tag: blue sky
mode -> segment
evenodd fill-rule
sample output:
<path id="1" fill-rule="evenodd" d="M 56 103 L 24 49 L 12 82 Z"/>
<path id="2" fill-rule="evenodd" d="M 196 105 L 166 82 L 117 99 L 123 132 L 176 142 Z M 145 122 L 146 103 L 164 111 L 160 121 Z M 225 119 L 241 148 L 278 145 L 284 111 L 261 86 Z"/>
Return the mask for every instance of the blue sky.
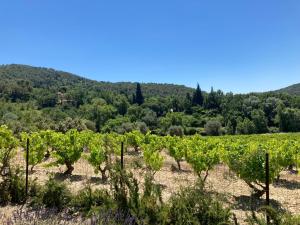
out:
<path id="1" fill-rule="evenodd" d="M 99 0 L 2 0 L 1 4 L 0 23 L 0 64 L 19 63 L 53 68 L 70 72 L 99 81 L 133 81 L 183 84 L 194 88 L 198 81 L 203 90 L 208 90 L 212 87 L 237 93 L 272 90 L 296 83 L 300 83 L 300 0 L 212 0 L 208 1 L 196 0 L 109 0 L 105 1 Z"/>

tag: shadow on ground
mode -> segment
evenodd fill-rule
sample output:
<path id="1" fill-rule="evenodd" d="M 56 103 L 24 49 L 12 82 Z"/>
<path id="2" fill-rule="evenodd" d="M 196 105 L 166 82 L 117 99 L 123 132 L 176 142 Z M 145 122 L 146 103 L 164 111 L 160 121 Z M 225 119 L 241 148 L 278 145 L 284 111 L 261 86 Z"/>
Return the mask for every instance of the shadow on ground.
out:
<path id="1" fill-rule="evenodd" d="M 182 167 L 179 171 L 178 167 L 172 164 L 171 165 L 171 170 L 172 172 L 180 174 L 190 173 L 193 171 L 186 169 L 182 169 Z"/>
<path id="2" fill-rule="evenodd" d="M 90 178 L 90 182 L 94 184 L 108 184 L 108 181 L 106 180 L 101 179 L 103 178 L 96 176 L 94 176 Z"/>
<path id="3" fill-rule="evenodd" d="M 64 180 L 68 179 L 72 182 L 77 182 L 82 181 L 86 179 L 86 176 L 82 175 L 68 175 L 61 173 L 55 173 L 54 176 L 55 179 L 59 181 L 66 181 Z"/>
<path id="4" fill-rule="evenodd" d="M 300 182 L 296 181 L 283 179 L 280 179 L 272 184 L 274 185 L 272 186 L 276 187 L 280 187 L 285 188 L 291 190 L 300 189 Z"/>
<path id="5" fill-rule="evenodd" d="M 261 207 L 265 205 L 266 203 L 265 199 L 259 199 L 252 196 L 240 195 L 242 196 L 235 196 L 235 202 L 234 207 L 235 209 L 239 209 L 245 211 L 249 211 L 253 210 L 256 211 Z M 270 199 L 270 205 L 277 210 L 281 212 L 285 212 L 285 209 L 281 206 L 280 202 L 276 201 L 277 200 Z"/>

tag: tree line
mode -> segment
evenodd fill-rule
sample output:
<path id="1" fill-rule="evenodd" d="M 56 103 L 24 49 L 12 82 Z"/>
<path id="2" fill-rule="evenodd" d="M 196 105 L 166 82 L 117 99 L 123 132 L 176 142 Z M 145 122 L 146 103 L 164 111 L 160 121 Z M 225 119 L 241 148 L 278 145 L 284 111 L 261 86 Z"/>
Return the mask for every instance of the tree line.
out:
<path id="1" fill-rule="evenodd" d="M 211 89 L 208 93 L 201 90 L 199 83 L 195 89 L 177 85 L 126 83 L 119 83 L 115 84 L 104 82 L 96 82 L 63 72 L 47 69 L 13 65 L 13 66 L 0 66 L 0 77 L 2 81 L 0 85 L 0 124 L 6 124 L 16 133 L 49 129 L 64 132 L 74 128 L 80 131 L 87 129 L 98 132 L 110 132 L 125 133 L 134 130 L 139 130 L 144 133 L 148 131 L 157 134 L 164 135 L 168 134 L 187 135 L 198 133 L 205 135 L 240 134 L 270 133 L 283 132 L 295 132 L 300 131 L 300 97 L 283 93 L 276 92 L 241 94 L 225 93 L 220 90 Z"/>

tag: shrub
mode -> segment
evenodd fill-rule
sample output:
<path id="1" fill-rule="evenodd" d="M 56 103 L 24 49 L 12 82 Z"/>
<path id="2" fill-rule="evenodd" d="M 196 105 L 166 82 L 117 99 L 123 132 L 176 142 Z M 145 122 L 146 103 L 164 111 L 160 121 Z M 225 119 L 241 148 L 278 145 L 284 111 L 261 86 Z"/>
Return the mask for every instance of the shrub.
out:
<path id="1" fill-rule="evenodd" d="M 149 130 L 149 129 L 146 124 L 147 123 L 141 122 L 136 122 L 136 124 L 137 130 L 138 130 L 143 134 L 145 135 Z"/>
<path id="2" fill-rule="evenodd" d="M 9 202 L 18 204 L 24 202 L 25 198 L 26 198 L 25 185 L 25 180 L 23 175 L 20 170 L 20 169 L 17 168 L 16 170 L 12 170 L 8 176 L 4 178 L 0 185 L 0 204 L 5 205 L 9 203 Z"/>
<path id="3" fill-rule="evenodd" d="M 275 127 L 269 127 L 269 133 L 279 133 L 279 128 Z"/>
<path id="4" fill-rule="evenodd" d="M 86 143 L 86 139 L 83 134 L 82 136 L 77 130 L 74 129 L 70 130 L 65 134 L 57 132 L 52 134 L 52 143 L 51 143 L 53 150 L 54 150 L 52 154 L 56 158 L 56 162 L 52 163 L 54 165 L 64 165 L 68 168 L 65 172 L 66 175 L 70 175 L 74 169 L 73 164 L 80 159 L 82 153 Z"/>
<path id="5" fill-rule="evenodd" d="M 167 136 L 165 139 L 167 149 L 168 149 L 170 156 L 172 156 L 175 160 L 177 164 L 178 168 L 178 170 L 181 170 L 181 165 L 180 163 L 183 159 L 185 155 L 186 151 L 186 144 L 182 138 L 178 137 L 173 137 Z"/>
<path id="6" fill-rule="evenodd" d="M 138 131 L 135 130 L 131 132 L 125 134 L 127 145 L 134 148 L 136 152 L 137 151 L 138 151 L 140 146 L 142 142 L 144 137 L 142 133 Z"/>
<path id="7" fill-rule="evenodd" d="M 22 142 L 21 142 L 24 149 L 26 149 L 27 141 L 28 138 L 30 140 L 29 153 L 29 165 L 31 165 L 31 171 L 33 171 L 33 168 L 38 164 L 42 162 L 48 149 L 47 142 L 46 144 L 45 140 L 41 134 L 37 132 L 29 133 L 23 133 L 25 132 L 21 133 L 21 138 Z M 26 158 L 26 151 L 24 151 L 24 158 Z"/>
<path id="8" fill-rule="evenodd" d="M 236 140 L 236 143 L 226 146 L 224 154 L 224 159 L 230 170 L 237 174 L 240 179 L 244 180 L 247 185 L 254 191 L 253 196 L 260 198 L 266 191 L 266 187 L 264 186 L 265 178 L 265 157 L 266 153 L 270 147 L 270 143 L 260 143 L 250 142 L 245 144 L 242 140 Z M 270 184 L 279 174 L 280 170 L 279 161 L 277 157 L 270 157 L 270 161 L 269 174 Z"/>
<path id="9" fill-rule="evenodd" d="M 0 203 L 1 205 L 5 205 L 9 203 L 11 201 L 11 197 L 9 187 L 9 183 L 4 181 L 0 183 Z"/>
<path id="10" fill-rule="evenodd" d="M 71 192 L 63 182 L 59 182 L 55 180 L 55 179 L 51 177 L 46 183 L 43 190 L 41 195 L 42 203 L 47 207 L 53 208 L 57 208 L 58 210 L 62 210 L 69 203 L 71 199 Z"/>
<path id="11" fill-rule="evenodd" d="M 3 176 L 8 175 L 10 172 L 10 163 L 11 159 L 15 156 L 16 152 L 15 150 L 18 145 L 18 141 L 13 135 L 12 131 L 10 130 L 5 126 L 0 126 L 0 175 Z"/>
<path id="12" fill-rule="evenodd" d="M 9 202 L 17 204 L 23 203 L 26 199 L 26 193 L 25 180 L 24 173 L 19 169 L 21 168 L 17 168 L 12 170 L 11 170 L 10 174 L 6 177 L 4 179 L 0 184 L 0 203 L 1 205 L 5 205 L 9 203 Z M 36 195 L 39 189 L 39 186 L 33 181 L 29 181 L 29 189 L 28 191 L 29 197 L 32 196 Z"/>
<path id="13" fill-rule="evenodd" d="M 86 128 L 92 131 L 96 132 L 96 126 L 94 122 L 89 120 L 85 120 L 85 124 Z"/>
<path id="14" fill-rule="evenodd" d="M 93 191 L 90 186 L 88 186 L 83 189 L 72 199 L 71 204 L 75 209 L 80 211 L 87 215 L 100 208 L 109 209 L 107 208 L 112 208 L 113 204 L 113 202 L 109 194 L 106 190 L 103 190 L 97 189 Z"/>
<path id="15" fill-rule="evenodd" d="M 134 129 L 134 124 L 129 122 L 124 122 L 126 123 L 123 123 L 119 129 L 120 130 L 122 130 L 117 133 L 123 133 L 132 132 Z"/>
<path id="16" fill-rule="evenodd" d="M 208 121 L 205 126 L 205 131 L 207 135 L 216 136 L 220 135 L 221 133 L 221 129 L 222 127 L 220 122 L 218 121 Z"/>
<path id="17" fill-rule="evenodd" d="M 113 188 L 113 196 L 116 203 L 118 211 L 121 212 L 121 224 L 125 224 L 126 220 L 130 219 L 131 223 L 128 224 L 162 224 L 161 213 L 163 206 L 161 194 L 161 190 L 159 185 L 153 183 L 153 177 L 149 174 L 145 176 L 145 180 L 144 185 L 143 192 L 139 192 L 139 185 L 137 180 L 133 177 L 132 173 L 126 173 L 126 171 L 122 170 L 118 167 L 115 167 L 112 174 L 111 184 Z"/>
<path id="18" fill-rule="evenodd" d="M 195 135 L 197 132 L 197 128 L 193 127 L 186 127 L 184 131 L 184 134 L 187 135 Z"/>
<path id="19" fill-rule="evenodd" d="M 168 131 L 168 133 L 172 136 L 183 136 L 184 132 L 182 126 L 171 126 Z"/>
<path id="20" fill-rule="evenodd" d="M 268 225 L 266 219 L 266 215 L 268 215 L 270 219 L 270 223 L 268 224 L 281 225 L 299 225 L 300 223 L 300 216 L 298 215 L 296 215 L 294 216 L 289 213 L 285 213 L 277 212 L 279 211 L 274 209 L 274 208 L 266 206 L 262 206 L 258 211 L 258 212 L 262 212 L 264 214 L 261 216 L 257 216 L 255 212 L 253 210 L 251 216 L 248 215 L 247 221 L 249 225 Z"/>
<path id="21" fill-rule="evenodd" d="M 256 132 L 255 124 L 252 122 L 254 121 L 252 121 L 247 118 L 243 119 L 245 120 L 239 120 L 237 124 L 236 130 L 237 134 L 252 134 Z"/>
<path id="22" fill-rule="evenodd" d="M 24 175 L 18 167 L 11 175 L 9 179 L 10 179 L 9 184 L 9 190 L 11 198 L 11 202 L 14 203 L 21 203 L 25 200 L 26 196 L 26 192 L 25 181 Z"/>
<path id="23" fill-rule="evenodd" d="M 192 187 L 185 188 L 170 198 L 168 210 L 168 220 L 167 224 L 172 224 L 177 225 L 186 224 L 189 220 L 188 224 L 199 224 L 208 225 L 225 224 L 229 224 L 231 215 L 229 208 L 224 208 L 222 204 L 218 201 L 214 200 L 212 196 L 204 191 L 203 185 L 201 182 Z"/>
<path id="24" fill-rule="evenodd" d="M 211 169 L 220 162 L 220 151 L 222 150 L 222 146 L 221 146 L 215 141 L 211 141 L 214 139 L 212 139 L 208 141 L 204 139 L 199 136 L 193 136 L 193 137 L 189 139 L 190 140 L 182 144 L 183 152 L 184 152 L 186 161 L 190 164 L 194 171 L 203 182 L 205 182 Z"/>

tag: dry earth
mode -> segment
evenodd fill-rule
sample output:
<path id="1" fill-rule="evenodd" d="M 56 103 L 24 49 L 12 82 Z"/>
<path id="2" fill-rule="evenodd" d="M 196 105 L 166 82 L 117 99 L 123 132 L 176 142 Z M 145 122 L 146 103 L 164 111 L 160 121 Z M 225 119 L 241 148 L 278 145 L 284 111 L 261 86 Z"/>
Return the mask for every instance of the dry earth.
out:
<path id="1" fill-rule="evenodd" d="M 220 164 L 210 171 L 206 184 L 207 190 L 213 192 L 223 200 L 225 204 L 231 207 L 237 218 L 240 224 L 244 224 L 244 220 L 251 211 L 251 207 L 256 211 L 264 202 L 264 200 L 256 201 L 251 203 L 251 189 L 240 179 L 239 179 L 230 172 L 227 166 Z M 31 179 L 37 179 L 39 183 L 43 183 L 47 180 L 49 175 L 53 173 L 57 179 L 66 182 L 73 192 L 76 192 L 84 187 L 88 182 L 94 188 L 109 188 L 109 184 L 102 183 L 99 174 L 95 174 L 92 167 L 82 157 L 75 165 L 73 175 L 67 178 L 61 175 L 65 171 L 65 166 L 55 167 L 44 167 L 48 162 L 38 165 L 30 176 Z M 287 211 L 293 214 L 300 214 L 300 175 L 292 174 L 288 172 L 282 172 L 280 180 L 278 183 L 271 185 L 270 192 L 271 204 L 281 210 Z M 165 159 L 163 168 L 155 174 L 155 181 L 160 184 L 163 190 L 163 198 L 166 202 L 170 196 L 182 187 L 191 186 L 197 179 L 197 178 L 188 164 L 182 161 L 182 171 L 177 171 L 173 169 L 176 163 L 166 152 L 162 152 Z M 135 163 L 142 160 L 141 155 L 136 154 L 130 150 L 125 156 L 125 167 L 133 172 L 142 185 L 144 170 L 133 168 Z M 0 220 L 4 221 L 5 219 L 10 217 L 20 206 L 8 206 L 0 208 Z M 24 165 L 24 160 L 21 152 L 16 157 L 15 161 L 17 164 Z"/>

